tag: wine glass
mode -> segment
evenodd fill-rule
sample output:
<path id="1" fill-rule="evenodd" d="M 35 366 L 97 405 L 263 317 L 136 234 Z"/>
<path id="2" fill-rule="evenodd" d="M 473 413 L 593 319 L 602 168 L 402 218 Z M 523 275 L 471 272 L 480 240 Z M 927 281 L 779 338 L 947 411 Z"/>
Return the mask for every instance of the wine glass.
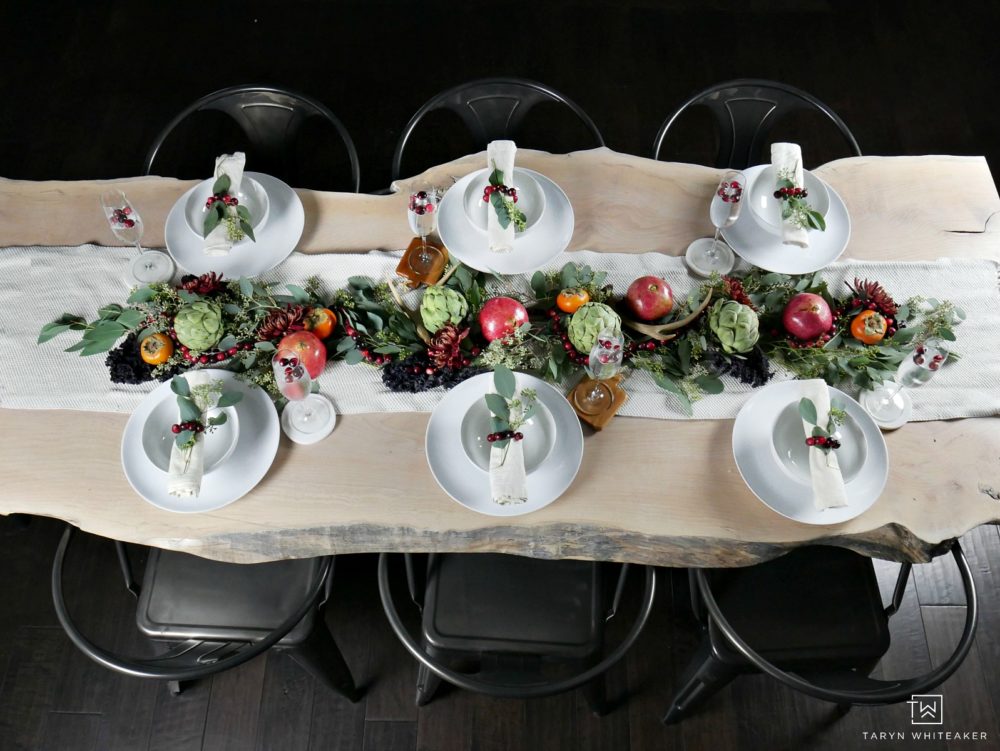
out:
<path id="1" fill-rule="evenodd" d="M 142 248 L 141 243 L 144 228 L 142 218 L 128 200 L 123 191 L 115 189 L 108 189 L 101 194 L 101 202 L 106 217 L 113 234 L 120 240 L 137 248 L 139 255 L 131 264 L 130 269 L 131 276 L 136 283 L 143 284 L 168 281 L 172 278 L 175 268 L 172 259 L 164 253 L 157 251 L 147 251 Z"/>
<path id="2" fill-rule="evenodd" d="M 714 237 L 710 240 L 703 238 L 697 240 L 689 246 L 686 256 L 688 265 L 698 274 L 709 276 L 713 273 L 725 274 L 732 270 L 735 263 L 735 256 L 732 250 L 726 243 L 719 240 L 721 231 L 735 224 L 741 212 L 743 192 L 746 186 L 746 176 L 740 171 L 728 170 L 723 174 L 714 194 L 720 199 L 713 198 L 710 208 L 710 218 L 716 229 Z"/>
<path id="3" fill-rule="evenodd" d="M 304 363 L 294 349 L 278 349 L 272 359 L 272 367 L 277 387 L 281 394 L 289 400 L 285 410 L 290 427 L 307 438 L 318 438 L 331 431 L 333 419 L 332 406 L 327 398 L 311 392 L 312 379 Z"/>
<path id="4" fill-rule="evenodd" d="M 891 425 L 903 424 L 907 421 L 912 405 L 911 399 L 904 389 L 918 387 L 928 382 L 946 361 L 948 353 L 935 343 L 926 343 L 917 346 L 913 354 L 907 357 L 901 362 L 896 374 L 894 383 L 884 383 L 878 388 L 864 395 L 863 405 L 872 417 L 880 424 Z"/>
<path id="5" fill-rule="evenodd" d="M 600 414 L 609 408 L 615 400 L 614 390 L 605 381 L 614 377 L 621 371 L 624 351 L 624 340 L 621 334 L 607 328 L 599 334 L 591 350 L 589 358 L 589 369 L 594 380 L 588 392 L 577 396 L 576 401 L 579 408 L 587 414 Z"/>
<path id="6" fill-rule="evenodd" d="M 427 243 L 427 236 L 436 230 L 437 222 L 437 213 L 441 197 L 441 193 L 437 189 L 429 187 L 410 194 L 408 206 L 408 218 L 411 230 L 420 237 L 420 246 L 417 252 L 410 257 L 410 266 L 416 272 L 422 275 L 427 273 L 434 265 L 441 255 L 440 249 Z"/>

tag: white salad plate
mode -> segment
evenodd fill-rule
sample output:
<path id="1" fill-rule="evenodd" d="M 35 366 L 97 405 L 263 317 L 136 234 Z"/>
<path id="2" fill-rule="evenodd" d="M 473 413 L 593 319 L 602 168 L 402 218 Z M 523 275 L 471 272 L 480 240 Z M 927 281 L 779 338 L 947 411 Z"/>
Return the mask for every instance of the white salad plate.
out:
<path id="1" fill-rule="evenodd" d="M 825 267 L 840 257 L 849 242 L 851 231 L 851 223 L 845 204 L 833 188 L 825 185 L 829 198 L 829 209 L 825 217 L 827 227 L 825 231 L 810 230 L 808 234 L 810 245 L 806 248 L 782 244 L 781 235 L 765 228 L 756 218 L 753 210 L 742 210 L 733 225 L 721 231 L 728 245 L 747 262 L 769 271 L 788 274 L 802 274 L 814 272 Z M 770 165 L 759 165 L 745 170 L 748 185 L 752 185 L 762 171 L 770 169 Z M 712 200 L 721 203 L 721 199 L 716 194 Z"/>
<path id="2" fill-rule="evenodd" d="M 435 480 L 452 499 L 473 511 L 492 516 L 517 516 L 537 511 L 559 498 L 571 485 L 581 465 L 583 453 L 583 434 L 578 417 L 563 395 L 541 379 L 522 373 L 515 373 L 518 390 L 528 387 L 535 389 L 538 395 L 538 412 L 522 427 L 528 500 L 522 504 L 499 505 L 492 502 L 488 467 L 490 447 L 485 438 L 490 431 L 490 416 L 484 398 L 493 385 L 493 373 L 486 373 L 470 378 L 451 389 L 433 411 L 428 424 L 425 447 L 428 463 Z"/>
<path id="3" fill-rule="evenodd" d="M 190 273 L 199 275 L 213 271 L 232 278 L 257 276 L 275 267 L 291 254 L 300 240 L 304 227 L 304 210 L 300 199 L 293 189 L 279 179 L 258 172 L 246 172 L 244 177 L 250 179 L 246 195 L 256 242 L 247 238 L 234 244 L 229 254 L 213 256 L 204 254 L 204 235 L 197 228 L 197 213 L 204 210 L 204 202 L 210 194 L 214 178 L 203 181 L 186 192 L 172 207 L 165 224 L 165 238 L 168 252 L 180 267 Z M 264 215 L 255 217 L 254 204 L 258 207 L 256 212 Z M 258 193 L 255 182 L 263 194 Z"/>
<path id="4" fill-rule="evenodd" d="M 751 183 L 746 194 L 749 205 L 756 220 L 765 228 L 775 234 L 780 234 L 782 230 L 782 201 L 774 197 L 776 180 L 773 166 L 765 166 Z M 814 210 L 825 218 L 829 212 L 830 200 L 828 187 L 809 170 L 803 170 L 803 186 L 808 194 L 805 200 Z"/>
<path id="5" fill-rule="evenodd" d="M 525 229 L 515 235 L 524 238 L 539 222 L 545 211 L 545 194 L 538 182 L 529 172 L 520 168 L 515 168 L 513 186 L 517 192 L 517 206 L 525 216 Z M 464 208 L 471 223 L 482 233 L 486 233 L 488 228 L 488 213 L 491 208 L 490 204 L 483 200 L 484 191 L 488 183 L 489 171 L 483 170 L 478 179 L 469 182 L 464 193 Z"/>
<path id="6" fill-rule="evenodd" d="M 147 396 L 130 417 L 123 434 L 121 456 L 125 476 L 134 490 L 149 503 L 164 510 L 183 513 L 207 512 L 221 508 L 237 500 L 255 487 L 268 471 L 275 457 L 280 437 L 279 418 L 272 401 L 262 389 L 242 382 L 230 371 L 214 369 L 207 371 L 214 378 L 224 380 L 226 390 L 242 393 L 244 398 L 235 406 L 223 409 L 231 419 L 215 433 L 203 435 L 206 462 L 200 492 L 197 497 L 180 498 L 167 494 L 168 474 L 162 460 L 164 455 L 169 463 L 170 442 L 174 439 L 170 426 L 179 420 L 176 398 L 169 381 L 163 383 Z"/>
<path id="7" fill-rule="evenodd" d="M 515 168 L 515 174 L 524 174 L 534 179 L 545 199 L 536 221 L 527 233 L 518 233 L 515 237 L 513 251 L 506 253 L 494 253 L 489 250 L 486 234 L 477 223 L 473 222 L 466 209 L 466 193 L 472 183 L 483 186 L 487 184 L 488 170 L 484 169 L 467 175 L 456 182 L 445 194 L 439 207 L 438 234 L 451 255 L 472 268 L 482 271 L 503 274 L 517 274 L 532 271 L 552 260 L 568 247 L 574 228 L 574 212 L 567 196 L 552 180 L 532 170 Z"/>
<path id="8" fill-rule="evenodd" d="M 802 523 L 818 525 L 838 524 L 855 518 L 870 508 L 883 492 L 888 476 L 888 451 L 879 428 L 860 404 L 837 388 L 829 387 L 831 402 L 847 411 L 848 418 L 840 428 L 842 446 L 836 454 L 844 477 L 848 506 L 819 510 L 815 505 L 809 472 L 805 434 L 798 412 L 801 389 L 799 381 L 790 380 L 769 385 L 755 392 L 742 407 L 734 424 L 732 441 L 734 457 L 741 476 L 755 496 L 778 514 Z"/>

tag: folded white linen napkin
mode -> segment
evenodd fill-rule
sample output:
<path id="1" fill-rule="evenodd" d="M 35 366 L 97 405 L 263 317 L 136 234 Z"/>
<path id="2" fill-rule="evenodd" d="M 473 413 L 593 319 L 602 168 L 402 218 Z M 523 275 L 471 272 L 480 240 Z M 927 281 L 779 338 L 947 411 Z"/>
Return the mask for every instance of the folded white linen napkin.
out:
<path id="1" fill-rule="evenodd" d="M 844 481 L 839 465 L 835 450 L 826 451 L 818 447 L 808 447 L 810 471 L 815 506 L 820 510 L 848 505 Z M 828 386 L 822 379 L 800 381 L 800 397 L 810 399 L 816 408 L 817 424 L 824 428 L 829 420 L 830 402 Z M 814 425 L 803 420 L 803 426 L 806 438 L 811 436 Z"/>
<path id="2" fill-rule="evenodd" d="M 224 174 L 228 175 L 230 179 L 229 194 L 234 195 L 240 190 L 245 166 L 245 153 L 236 151 L 233 155 L 225 154 L 217 157 L 213 179 L 217 179 Z M 226 255 L 230 252 L 233 243 L 228 238 L 226 222 L 222 222 L 213 229 L 205 239 L 204 248 L 204 254 L 215 256 Z"/>
<path id="3" fill-rule="evenodd" d="M 499 505 L 521 504 L 527 501 L 527 490 L 526 471 L 524 461 L 523 442 L 510 439 L 505 447 L 492 447 L 490 453 L 490 481 L 492 501 Z M 511 418 L 515 420 L 520 416 L 512 411 Z"/>
<path id="4" fill-rule="evenodd" d="M 796 187 L 803 187 L 803 169 L 800 145 L 792 143 L 779 142 L 771 145 L 771 163 L 774 168 L 776 181 L 784 176 L 788 176 Z M 789 220 L 782 220 L 782 240 L 784 244 L 794 245 L 804 248 L 809 246 L 808 230 L 798 226 Z"/>
<path id="5" fill-rule="evenodd" d="M 204 461 L 203 454 L 206 437 L 204 432 L 191 449 L 182 450 L 172 443 L 168 475 L 168 494 L 177 497 L 195 497 L 199 495 L 203 475 Z M 212 380 L 210 375 L 203 371 L 190 371 L 184 377 L 192 391 L 192 397 L 202 412 L 213 407 L 219 397 L 215 396 L 211 397 L 212 404 L 203 403 L 195 394 L 195 387 L 208 383 Z"/>
<path id="6" fill-rule="evenodd" d="M 499 169 L 503 175 L 504 182 L 508 187 L 513 186 L 513 175 L 516 152 L 517 148 L 514 142 L 509 140 L 502 140 L 489 143 L 487 149 L 488 176 L 495 169 Z M 495 210 L 490 204 L 487 208 L 487 233 L 490 252 L 507 253 L 513 250 L 515 235 L 515 224 L 511 221 L 505 229 L 501 227 L 497 218 Z"/>

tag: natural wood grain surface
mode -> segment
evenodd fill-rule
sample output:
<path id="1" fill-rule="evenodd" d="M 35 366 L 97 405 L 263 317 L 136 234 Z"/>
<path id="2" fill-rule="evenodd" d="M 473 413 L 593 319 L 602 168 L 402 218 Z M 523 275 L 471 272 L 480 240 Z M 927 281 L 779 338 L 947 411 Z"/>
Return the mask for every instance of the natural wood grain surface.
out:
<path id="1" fill-rule="evenodd" d="M 925 560 L 940 543 L 983 523 L 1000 520 L 1000 432 L 997 418 L 911 424 L 887 437 L 891 459 L 889 485 L 877 504 L 859 518 L 833 527 L 810 527 L 778 517 L 750 494 L 735 468 L 730 449 L 731 421 L 664 421 L 618 418 L 599 434 L 587 434 L 583 467 L 569 491 L 553 505 L 527 516 L 499 520 L 472 513 L 454 503 L 434 484 L 422 452 L 426 414 L 343 415 L 333 436 L 310 448 L 283 440 L 271 472 L 250 495 L 216 512 L 179 516 L 150 507 L 132 492 L 120 470 L 119 441 L 127 416 L 98 413 L 1 410 L 0 429 L 11 437 L 0 457 L 0 513 L 19 511 L 63 518 L 102 535 L 241 562 L 345 552 L 385 550 L 499 551 L 544 557 L 581 557 L 676 565 L 744 565 L 807 542 L 826 541 L 886 557 Z M 985 160 L 967 157 L 861 158 L 830 163 L 819 170 L 847 201 L 854 229 L 846 255 L 866 259 L 932 259 L 944 256 L 1000 258 L 998 222 L 989 222 L 1000 206 Z M 574 247 L 611 251 L 659 250 L 675 254 L 708 229 L 705 206 L 718 172 L 704 167 L 656 162 L 600 149 L 561 156 L 521 151 L 518 163 L 547 173 L 567 191 L 577 212 Z M 100 183 L 25 183 L 0 181 L 0 244 L 86 242 L 101 230 L 96 204 Z M 307 228 L 306 250 L 400 247 L 408 239 L 399 196 L 378 197 L 303 192 L 312 229 Z M 184 185 L 172 180 L 142 178 L 131 181 L 152 233 Z M 430 181 L 441 185 L 481 164 L 481 154 L 436 168 L 400 188 Z M 36 211 L 57 211 L 64 221 L 36 223 Z"/>

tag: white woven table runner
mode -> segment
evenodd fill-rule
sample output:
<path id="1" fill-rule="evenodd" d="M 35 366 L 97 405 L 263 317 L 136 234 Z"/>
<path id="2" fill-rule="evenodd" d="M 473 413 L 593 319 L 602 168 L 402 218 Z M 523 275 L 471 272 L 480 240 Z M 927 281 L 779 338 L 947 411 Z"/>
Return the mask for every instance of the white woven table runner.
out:
<path id="1" fill-rule="evenodd" d="M 76 247 L 10 247 L 0 249 L 0 407 L 131 412 L 156 383 L 133 386 L 111 384 L 103 354 L 84 358 L 61 350 L 78 340 L 68 332 L 43 345 L 35 344 L 41 326 L 66 312 L 94 319 L 99 306 L 113 302 L 123 303 L 131 288 L 125 275 L 134 250 L 87 245 Z M 931 420 L 1000 414 L 1000 298 L 997 263 L 990 260 L 943 259 L 935 262 L 839 262 L 825 269 L 824 276 L 838 294 L 853 277 L 877 279 L 899 302 L 915 295 L 950 300 L 967 311 L 968 317 L 956 330 L 958 340 L 953 347 L 962 360 L 946 367 L 928 384 L 912 391 L 915 420 Z M 379 371 L 371 366 L 334 363 L 320 377 L 321 390 L 333 400 L 339 413 L 431 411 L 445 392 L 441 389 L 415 394 L 392 393 L 383 386 Z M 294 255 L 263 279 L 280 283 L 300 283 L 314 274 L 319 277 L 327 294 L 345 285 L 349 276 L 366 275 L 379 280 L 393 275 L 399 253 L 374 252 L 365 254 Z M 583 251 L 560 255 L 550 266 L 557 269 L 569 260 L 608 272 L 608 280 L 620 295 L 634 278 L 651 273 L 667 279 L 678 296 L 684 296 L 700 282 L 687 273 L 682 259 L 658 254 L 609 254 Z M 687 419 L 672 396 L 658 387 L 646 373 L 634 372 L 625 383 L 629 397 L 620 414 L 663 419 Z M 752 390 L 727 375 L 723 394 L 706 397 L 694 404 L 694 419 L 733 418 Z M 789 378 L 784 372 L 775 379 Z"/>

